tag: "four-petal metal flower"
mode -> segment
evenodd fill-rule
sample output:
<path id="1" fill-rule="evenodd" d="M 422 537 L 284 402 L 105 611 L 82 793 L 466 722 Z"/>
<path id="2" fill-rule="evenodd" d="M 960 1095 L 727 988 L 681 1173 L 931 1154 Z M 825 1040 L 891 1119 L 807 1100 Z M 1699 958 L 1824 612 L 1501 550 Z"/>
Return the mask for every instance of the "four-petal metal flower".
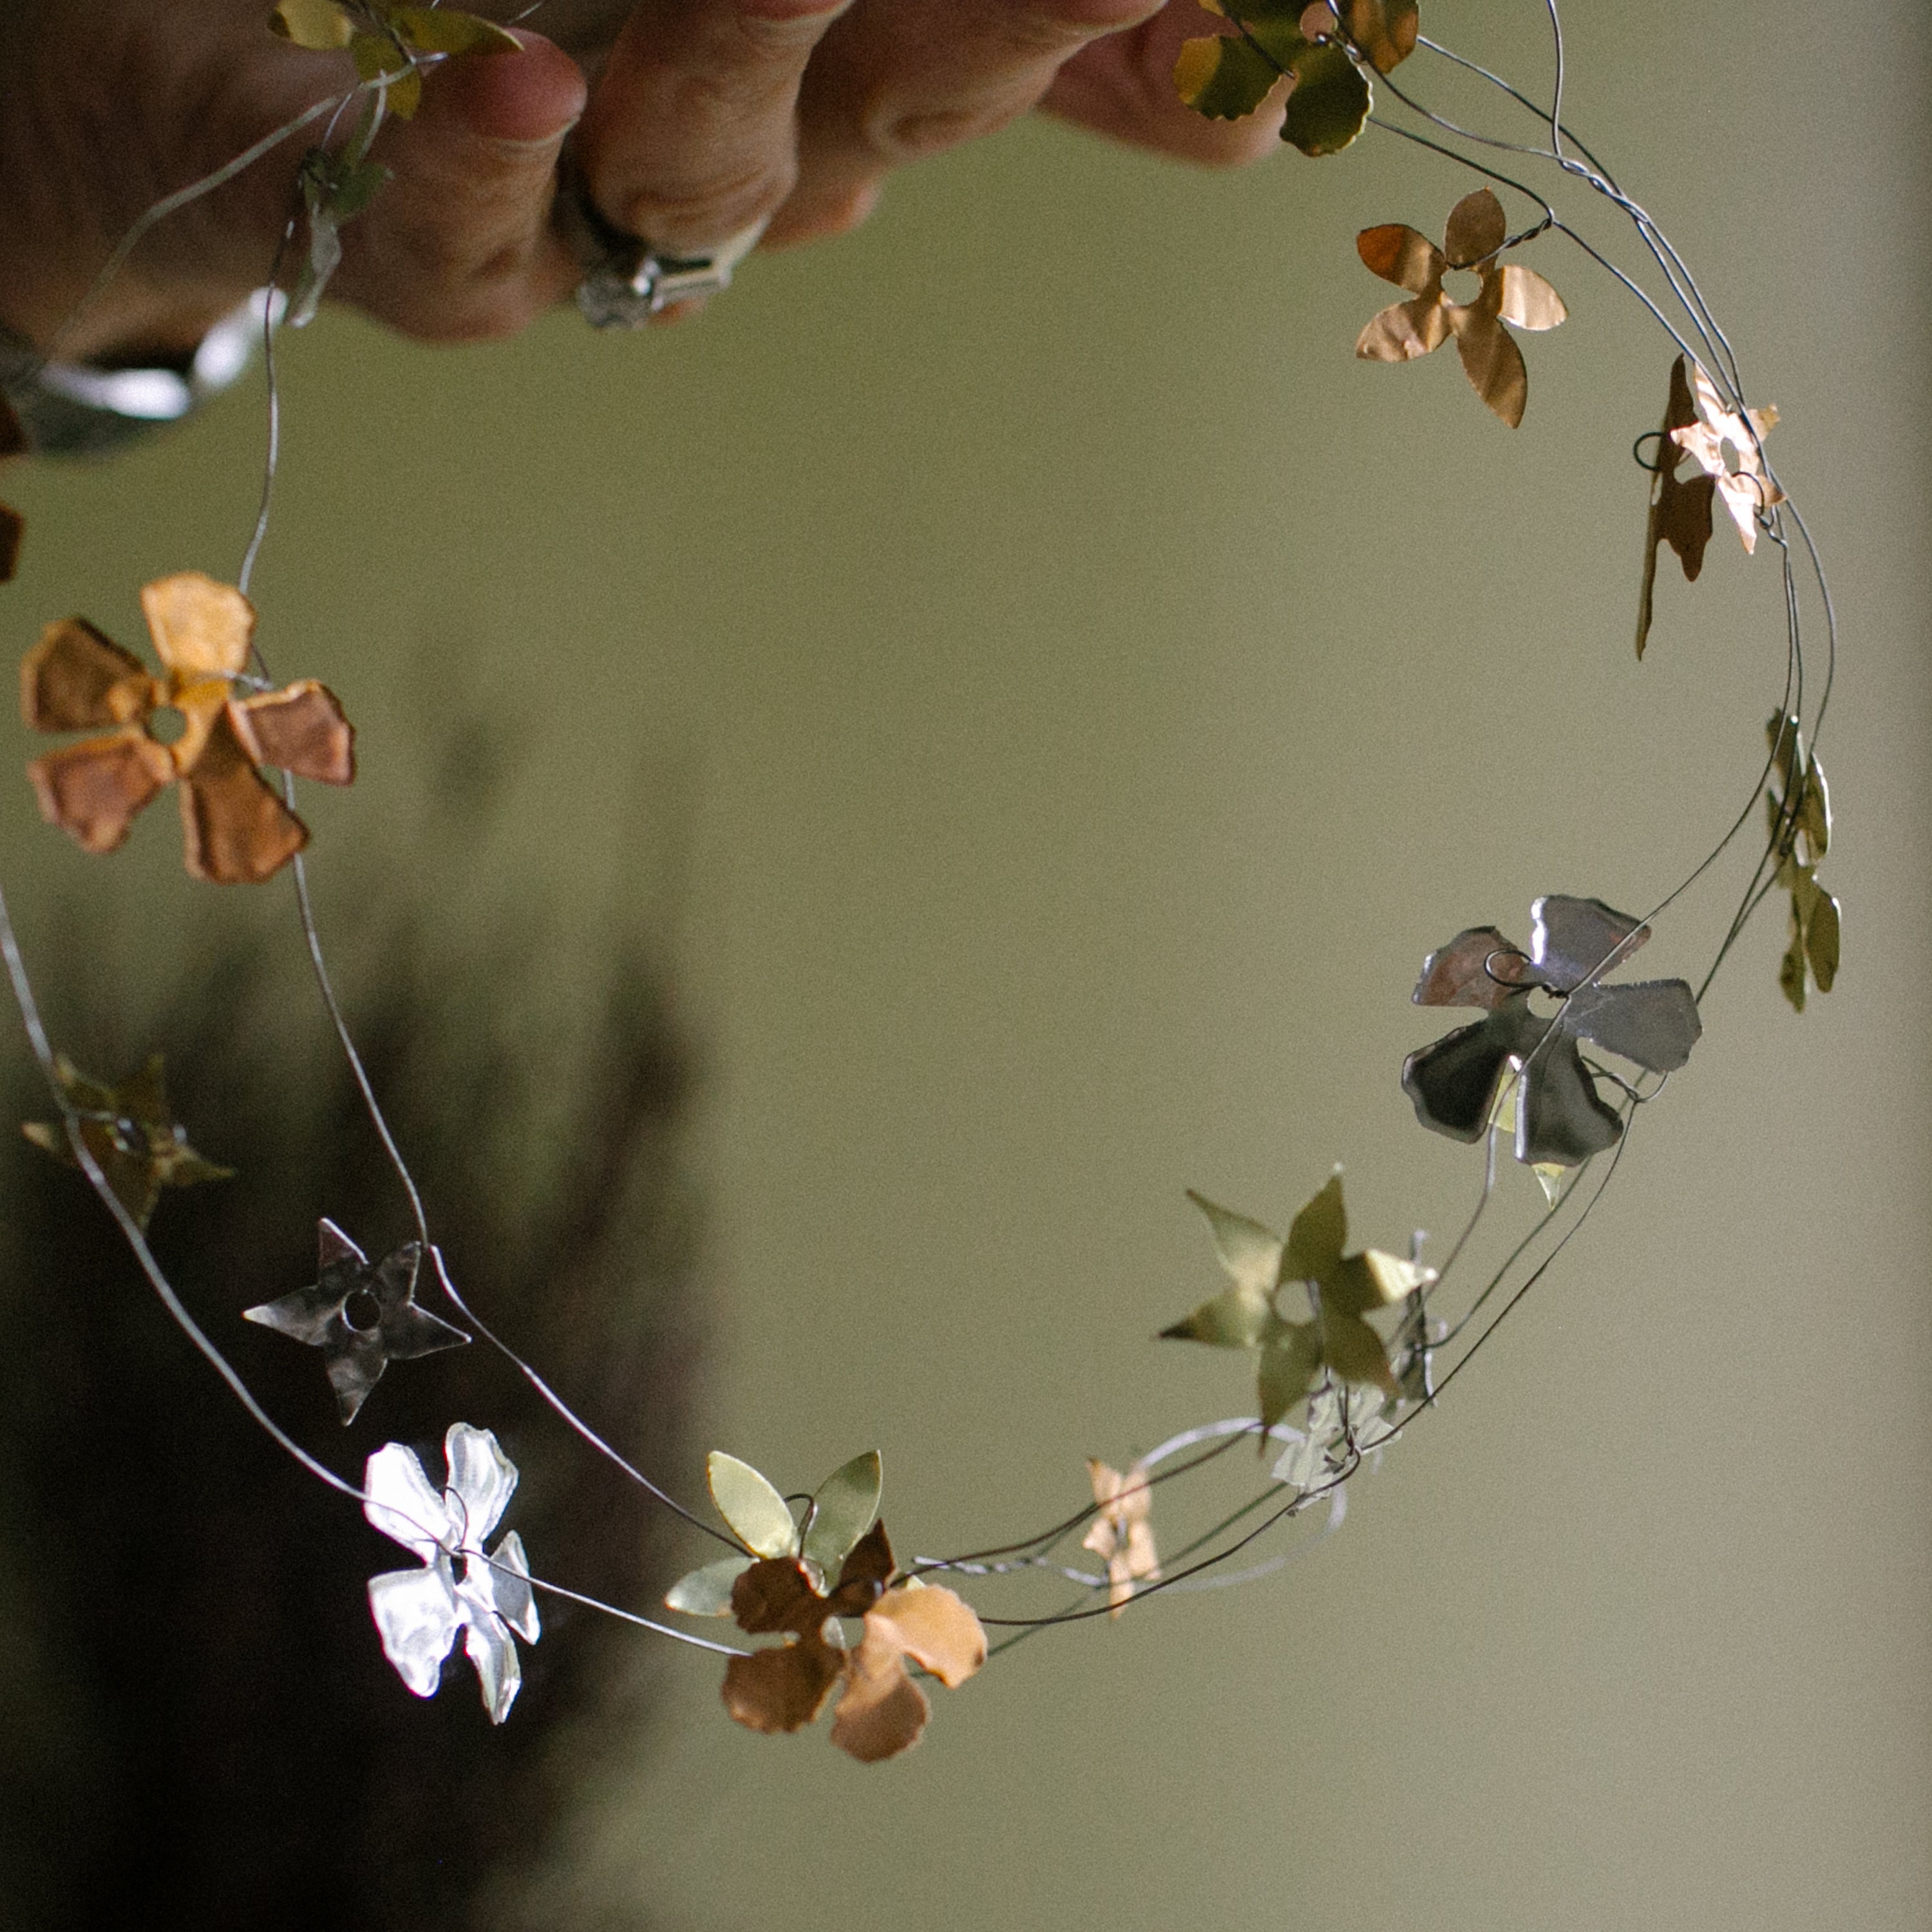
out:
<path id="1" fill-rule="evenodd" d="M 139 1227 L 146 1229 L 163 1190 L 233 1178 L 235 1170 L 206 1160 L 188 1144 L 185 1129 L 175 1120 L 166 1095 L 162 1056 L 153 1055 L 142 1070 L 117 1089 L 92 1080 L 61 1054 L 55 1058 L 55 1074 L 64 1097 L 74 1110 L 79 1133 L 110 1190 Z M 25 1122 L 22 1131 L 32 1144 L 70 1166 L 80 1166 L 64 1123 Z"/>
<path id="2" fill-rule="evenodd" d="M 416 1305 L 414 1297 L 423 1251 L 418 1242 L 409 1242 L 374 1265 L 341 1229 L 325 1216 L 320 1222 L 318 1282 L 244 1311 L 244 1318 L 323 1350 L 326 1370 L 338 1398 L 344 1426 L 351 1423 L 391 1360 L 410 1360 L 470 1342 L 468 1334 Z M 428 1250 L 437 1284 L 448 1288 L 440 1250 Z"/>
<path id="3" fill-rule="evenodd" d="M 478 1676 L 484 1707 L 493 1724 L 505 1720 L 520 1685 L 520 1663 L 512 1634 L 533 1643 L 542 1634 L 526 1556 L 519 1534 L 512 1531 L 487 1555 L 483 1546 L 514 1490 L 518 1475 L 490 1431 L 459 1421 L 445 1436 L 447 1485 L 438 1490 L 415 1453 L 401 1444 L 388 1443 L 368 1459 L 364 1474 L 365 1516 L 376 1528 L 412 1552 L 422 1568 L 377 1574 L 368 1584 L 370 1608 L 386 1655 L 412 1694 L 427 1699 L 437 1691 L 443 1664 L 460 1630 Z"/>
<path id="4" fill-rule="evenodd" d="M 1586 1040 L 1652 1072 L 1666 1073 L 1683 1066 L 1702 1030 L 1694 994 L 1681 979 L 1606 986 L 1598 978 L 1646 941 L 1649 928 L 1597 901 L 1551 894 L 1533 902 L 1532 948 L 1526 955 L 1493 927 L 1467 929 L 1426 958 L 1412 997 L 1416 1004 L 1484 1007 L 1486 1017 L 1408 1056 L 1401 1079 L 1423 1124 L 1456 1139 L 1477 1141 L 1490 1126 L 1501 1084 L 1514 1072 L 1518 1076 L 1515 1138 L 1516 1158 L 1526 1163 L 1573 1166 L 1614 1144 L 1622 1131 L 1620 1115 L 1601 1098 L 1577 1043 Z M 1539 991 L 1563 1000 L 1553 1014 L 1539 1013 L 1532 1002 Z"/>
<path id="5" fill-rule="evenodd" d="M 170 781 L 180 780 L 186 868 L 193 876 L 218 883 L 256 883 L 270 876 L 307 843 L 308 830 L 261 775 L 262 764 L 337 785 L 354 778 L 353 733 L 332 692 L 314 680 L 243 698 L 235 692 L 250 658 L 256 612 L 240 591 L 196 572 L 184 572 L 145 585 L 140 598 L 164 673 L 159 678 L 82 618 L 51 624 L 22 664 L 22 712 L 28 726 L 50 733 L 110 727 L 108 733 L 46 754 L 28 766 L 43 815 L 92 853 L 112 852 L 125 841 L 134 818 Z M 154 735 L 159 719 L 172 711 L 182 728 L 172 744 Z"/>
<path id="6" fill-rule="evenodd" d="M 1358 237 L 1358 254 L 1372 273 L 1412 292 L 1412 299 L 1381 310 L 1362 331 L 1355 348 L 1358 358 L 1390 362 L 1408 362 L 1431 353 L 1454 335 L 1467 377 L 1486 405 L 1510 427 L 1520 426 L 1527 401 L 1527 373 L 1520 351 L 1504 324 L 1534 331 L 1552 329 L 1567 319 L 1568 309 L 1550 284 L 1533 271 L 1500 259 L 1508 240 L 1505 213 L 1495 195 L 1485 188 L 1465 196 L 1450 212 L 1442 249 L 1406 224 L 1390 224 L 1364 230 Z M 1472 302 L 1459 304 L 1444 288 L 1444 275 L 1456 270 L 1474 272 L 1480 284 Z"/>

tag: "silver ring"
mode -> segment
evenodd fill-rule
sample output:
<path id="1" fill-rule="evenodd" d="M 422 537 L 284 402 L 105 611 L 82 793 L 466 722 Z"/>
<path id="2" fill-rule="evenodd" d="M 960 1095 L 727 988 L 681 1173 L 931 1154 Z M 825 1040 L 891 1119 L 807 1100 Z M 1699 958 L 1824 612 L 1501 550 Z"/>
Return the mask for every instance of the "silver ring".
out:
<path id="1" fill-rule="evenodd" d="M 566 229 L 585 273 L 575 290 L 576 306 L 593 327 L 636 329 L 676 302 L 710 296 L 730 286 L 734 268 L 754 249 L 767 225 L 764 219 L 710 249 L 677 254 L 657 249 L 646 240 L 625 234 L 604 220 L 580 189 L 566 196 L 563 210 Z"/>

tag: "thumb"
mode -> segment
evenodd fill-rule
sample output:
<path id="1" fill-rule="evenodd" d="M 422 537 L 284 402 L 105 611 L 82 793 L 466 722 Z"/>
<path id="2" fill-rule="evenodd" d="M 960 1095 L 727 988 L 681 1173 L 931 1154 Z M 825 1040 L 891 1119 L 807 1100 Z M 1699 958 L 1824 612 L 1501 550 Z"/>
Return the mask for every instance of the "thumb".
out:
<path id="1" fill-rule="evenodd" d="M 420 110 L 412 121 L 389 120 L 372 151 L 394 176 L 365 212 L 343 228 L 344 259 L 331 292 L 407 334 L 436 341 L 478 339 L 514 334 L 568 292 L 579 274 L 568 251 L 549 226 L 559 149 L 585 105 L 586 83 L 574 61 L 542 36 L 519 31 L 518 52 L 455 56 L 428 74 Z"/>

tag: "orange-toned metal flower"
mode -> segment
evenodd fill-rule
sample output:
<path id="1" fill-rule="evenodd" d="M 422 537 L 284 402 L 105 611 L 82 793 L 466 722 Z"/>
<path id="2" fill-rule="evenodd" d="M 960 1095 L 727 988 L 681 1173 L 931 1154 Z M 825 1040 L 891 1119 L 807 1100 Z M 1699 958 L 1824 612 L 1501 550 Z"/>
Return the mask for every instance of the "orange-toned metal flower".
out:
<path id="1" fill-rule="evenodd" d="M 796 1557 L 758 1559 L 740 1574 L 730 1591 L 730 1608 L 740 1628 L 754 1634 L 785 1634 L 788 1642 L 734 1658 L 727 1668 L 722 1696 L 733 1718 L 764 1732 L 795 1731 L 812 1723 L 842 1682 L 831 1735 L 836 1744 L 863 1762 L 895 1756 L 916 1742 L 930 1714 L 930 1702 L 904 1668 L 908 1656 L 950 1688 L 976 1673 L 987 1655 L 985 1635 L 974 1612 L 951 1591 L 908 1580 L 889 1588 L 897 1568 L 883 1523 L 876 1522 L 849 1552 L 828 1592 Z M 856 1650 L 844 1651 L 827 1640 L 827 1624 L 832 1618 L 862 1618 L 862 1636 Z"/>
<path id="2" fill-rule="evenodd" d="M 108 733 L 46 754 L 28 766 L 43 814 L 91 852 L 108 853 L 124 843 L 135 816 L 170 782 L 178 779 L 188 871 L 213 883 L 255 883 L 268 877 L 308 843 L 308 829 L 261 776 L 263 764 L 331 784 L 346 784 L 354 778 L 353 732 L 333 693 L 313 680 L 243 698 L 235 688 L 248 659 L 256 614 L 240 591 L 196 572 L 184 572 L 145 585 L 140 598 L 164 674 L 158 677 L 83 619 L 51 624 L 22 664 L 22 712 L 28 726 L 49 733 L 112 726 Z M 170 710 L 178 716 L 180 736 L 170 744 L 156 735 L 156 723 Z"/>
<path id="3" fill-rule="evenodd" d="M 1358 237 L 1358 254 L 1372 272 L 1412 292 L 1412 300 L 1391 305 L 1373 316 L 1358 340 L 1355 352 L 1360 358 L 1396 363 L 1426 356 L 1454 336 L 1468 380 L 1487 406 L 1510 427 L 1520 426 L 1527 402 L 1527 371 L 1520 352 L 1504 324 L 1539 332 L 1554 328 L 1567 318 L 1568 309 L 1550 284 L 1532 270 L 1500 260 L 1508 236 L 1504 211 L 1492 192 L 1480 188 L 1459 201 L 1449 217 L 1442 249 L 1404 224 L 1364 230 Z M 1452 271 L 1472 271 L 1480 281 L 1474 301 L 1459 304 L 1444 290 L 1444 276 Z"/>

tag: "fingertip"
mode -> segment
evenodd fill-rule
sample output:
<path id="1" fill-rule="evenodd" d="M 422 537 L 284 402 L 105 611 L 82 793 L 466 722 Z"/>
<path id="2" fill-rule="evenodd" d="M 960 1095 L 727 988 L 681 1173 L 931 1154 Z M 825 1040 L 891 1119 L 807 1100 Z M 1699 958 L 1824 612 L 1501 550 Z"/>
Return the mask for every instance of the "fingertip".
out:
<path id="1" fill-rule="evenodd" d="M 577 64 L 561 47 L 541 34 L 516 28 L 518 52 L 457 56 L 446 62 L 424 92 L 424 117 L 446 115 L 478 138 L 513 145 L 543 146 L 556 142 L 582 115 L 587 100 L 587 82 Z"/>
<path id="2" fill-rule="evenodd" d="M 874 211 L 883 194 L 883 184 L 875 181 L 809 199 L 796 196 L 783 206 L 772 220 L 760 245 L 764 250 L 782 250 L 843 235 L 860 226 Z"/>

